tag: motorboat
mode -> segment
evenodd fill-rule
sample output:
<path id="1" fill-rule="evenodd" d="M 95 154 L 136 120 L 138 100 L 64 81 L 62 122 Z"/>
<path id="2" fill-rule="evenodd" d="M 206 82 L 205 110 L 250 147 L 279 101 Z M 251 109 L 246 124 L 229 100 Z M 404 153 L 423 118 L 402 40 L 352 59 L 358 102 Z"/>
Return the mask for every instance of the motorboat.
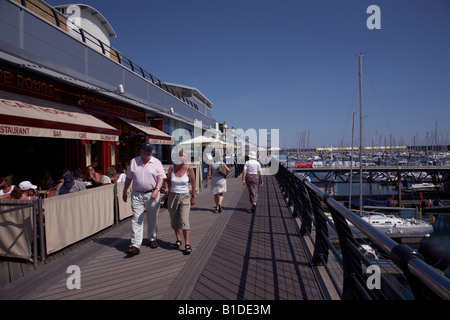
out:
<path id="1" fill-rule="evenodd" d="M 443 188 L 439 185 L 435 185 L 434 183 L 423 182 L 425 183 L 416 183 L 412 184 L 410 188 L 404 188 L 403 191 L 410 192 L 419 192 L 434 191 L 438 191 L 442 189 Z"/>

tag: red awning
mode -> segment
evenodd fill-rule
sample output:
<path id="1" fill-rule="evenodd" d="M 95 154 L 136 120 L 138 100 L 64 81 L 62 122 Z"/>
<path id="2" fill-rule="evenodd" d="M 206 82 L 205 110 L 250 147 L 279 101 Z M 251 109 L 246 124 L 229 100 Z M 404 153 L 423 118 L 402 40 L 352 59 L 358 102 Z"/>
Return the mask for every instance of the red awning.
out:
<path id="1" fill-rule="evenodd" d="M 149 124 L 142 122 L 125 118 L 119 117 L 119 119 L 138 129 L 146 134 L 149 138 L 149 142 L 153 144 L 159 144 L 172 145 L 175 143 L 174 142 L 171 136 L 165 133 L 160 130 L 150 126 Z"/>
<path id="2" fill-rule="evenodd" d="M 6 135 L 42 137 L 56 138 L 75 139 L 109 141 L 118 141 L 121 131 L 114 128 L 91 115 L 75 107 L 63 104 L 8 92 L 0 91 L 0 134 Z"/>

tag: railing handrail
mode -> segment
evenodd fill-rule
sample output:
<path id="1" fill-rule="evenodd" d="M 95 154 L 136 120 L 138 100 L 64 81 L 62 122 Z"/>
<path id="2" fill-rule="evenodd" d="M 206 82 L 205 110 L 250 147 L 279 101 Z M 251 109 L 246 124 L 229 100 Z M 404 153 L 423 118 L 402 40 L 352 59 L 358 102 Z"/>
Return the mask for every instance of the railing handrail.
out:
<path id="1" fill-rule="evenodd" d="M 404 271 L 405 267 L 416 277 L 436 293 L 443 299 L 450 299 L 450 280 L 441 274 L 434 268 L 426 263 L 420 258 L 420 254 L 408 246 L 402 245 L 391 239 L 355 214 L 331 197 L 327 197 L 324 202 L 340 213 L 358 229 L 362 232 L 379 247 L 391 257 L 394 263 Z M 397 256 L 395 250 L 400 246 L 404 246 L 402 256 Z M 309 189 L 319 189 L 310 182 L 306 182 Z"/>
<path id="2" fill-rule="evenodd" d="M 419 280 L 422 284 L 436 294 L 439 298 L 449 300 L 450 298 L 450 280 L 424 261 L 421 255 L 408 246 L 398 243 L 379 231 L 360 217 L 339 203 L 331 196 L 320 189 L 312 183 L 295 175 L 292 170 L 288 169 L 280 165 L 280 171 L 285 170 L 300 183 L 303 183 L 307 190 L 319 198 L 331 210 L 333 210 L 350 223 L 356 228 L 363 233 L 382 250 L 389 255 L 395 265 L 399 267 L 409 278 L 413 277 L 415 280 Z M 410 284 L 412 288 L 415 284 Z"/>

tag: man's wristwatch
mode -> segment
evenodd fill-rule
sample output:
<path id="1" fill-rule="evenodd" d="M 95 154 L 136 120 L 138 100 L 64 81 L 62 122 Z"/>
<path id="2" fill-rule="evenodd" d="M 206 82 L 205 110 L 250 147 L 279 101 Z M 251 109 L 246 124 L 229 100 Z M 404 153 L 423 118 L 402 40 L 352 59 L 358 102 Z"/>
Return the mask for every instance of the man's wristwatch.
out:
<path id="1" fill-rule="evenodd" d="M 158 188 L 153 189 L 156 190 L 159 192 L 160 192 L 160 189 Z"/>

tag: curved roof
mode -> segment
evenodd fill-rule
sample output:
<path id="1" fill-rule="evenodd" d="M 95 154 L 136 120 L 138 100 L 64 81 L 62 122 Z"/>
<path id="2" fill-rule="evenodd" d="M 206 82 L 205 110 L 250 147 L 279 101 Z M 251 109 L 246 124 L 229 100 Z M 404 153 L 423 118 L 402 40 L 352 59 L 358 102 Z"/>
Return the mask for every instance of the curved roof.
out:
<path id="1" fill-rule="evenodd" d="M 116 38 L 117 36 L 115 32 L 110 24 L 102 14 L 94 8 L 88 5 L 84 4 L 64 4 L 66 5 L 62 5 L 54 6 L 54 8 L 59 8 L 64 9 L 70 6 L 74 5 L 79 7 L 88 11 L 100 21 L 107 31 L 109 35 L 110 38 Z"/>
<path id="2" fill-rule="evenodd" d="M 198 94 L 200 97 L 202 99 L 210 105 L 207 105 L 211 108 L 213 104 L 205 95 L 200 92 L 197 88 L 179 84 L 164 82 L 166 85 L 170 86 L 177 87 L 189 90 Z"/>

